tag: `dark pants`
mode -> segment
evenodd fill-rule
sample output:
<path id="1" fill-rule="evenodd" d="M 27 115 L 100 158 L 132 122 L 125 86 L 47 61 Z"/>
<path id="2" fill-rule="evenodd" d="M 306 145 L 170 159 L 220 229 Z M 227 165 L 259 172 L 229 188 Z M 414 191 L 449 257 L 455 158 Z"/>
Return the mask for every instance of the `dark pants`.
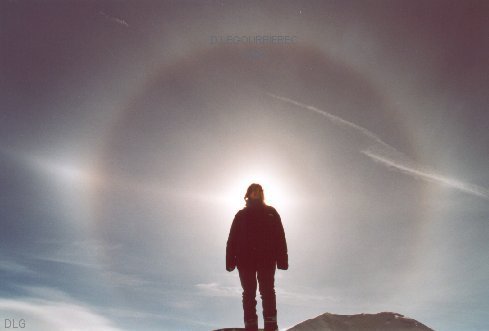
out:
<path id="1" fill-rule="evenodd" d="M 258 317 L 256 313 L 256 300 L 257 280 L 258 278 L 259 291 L 262 299 L 263 315 L 265 327 L 264 329 L 268 331 L 273 331 L 278 330 L 277 322 L 276 299 L 274 284 L 275 266 L 271 267 L 263 268 L 238 268 L 241 283 L 243 290 L 243 299 L 244 321 L 246 330 L 258 330 Z"/>

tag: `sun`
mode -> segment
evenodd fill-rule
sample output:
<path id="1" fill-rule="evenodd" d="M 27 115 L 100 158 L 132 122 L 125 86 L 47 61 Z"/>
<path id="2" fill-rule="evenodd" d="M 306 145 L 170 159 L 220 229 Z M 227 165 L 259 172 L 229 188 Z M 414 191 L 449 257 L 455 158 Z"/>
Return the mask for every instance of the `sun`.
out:
<path id="1" fill-rule="evenodd" d="M 266 169 L 250 169 L 234 176 L 235 179 L 231 181 L 232 183 L 226 195 L 226 200 L 234 210 L 239 209 L 244 207 L 244 196 L 249 185 L 253 183 L 256 183 L 261 185 L 264 191 L 265 203 L 281 210 L 287 207 L 287 197 L 285 193 L 285 182 L 275 173 L 271 171 L 267 171 Z"/>

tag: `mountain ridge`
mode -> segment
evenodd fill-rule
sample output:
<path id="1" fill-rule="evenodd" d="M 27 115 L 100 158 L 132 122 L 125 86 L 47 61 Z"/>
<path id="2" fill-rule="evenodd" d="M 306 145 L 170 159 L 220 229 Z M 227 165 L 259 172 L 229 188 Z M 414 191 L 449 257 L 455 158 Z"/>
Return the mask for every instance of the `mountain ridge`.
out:
<path id="1" fill-rule="evenodd" d="M 414 319 L 410 318 L 398 313 L 390 312 L 383 312 L 372 314 L 363 313 L 351 315 L 334 314 L 327 312 L 314 318 L 306 320 L 286 330 L 288 331 L 351 331 L 355 330 L 368 331 L 435 331 L 422 323 Z"/>
<path id="2" fill-rule="evenodd" d="M 390 312 L 383 312 L 372 314 L 363 313 L 350 315 L 335 314 L 327 312 L 315 317 L 304 321 L 286 330 L 287 331 L 435 331 L 415 319 L 410 318 L 398 313 Z M 224 328 L 213 331 L 241 331 L 246 330 L 243 328 Z M 263 329 L 258 330 L 262 331 Z"/>

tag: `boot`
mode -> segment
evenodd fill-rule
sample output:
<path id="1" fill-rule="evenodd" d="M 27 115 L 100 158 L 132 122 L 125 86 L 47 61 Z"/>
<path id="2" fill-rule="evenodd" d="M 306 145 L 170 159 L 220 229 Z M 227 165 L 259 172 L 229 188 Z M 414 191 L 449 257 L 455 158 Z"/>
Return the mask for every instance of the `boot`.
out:
<path id="1" fill-rule="evenodd" d="M 255 315 L 256 318 L 245 319 L 244 322 L 245 326 L 245 330 L 248 331 L 258 331 L 258 316 Z"/>
<path id="2" fill-rule="evenodd" d="M 264 331 L 278 331 L 277 318 L 277 316 L 276 315 L 266 316 L 264 314 Z"/>

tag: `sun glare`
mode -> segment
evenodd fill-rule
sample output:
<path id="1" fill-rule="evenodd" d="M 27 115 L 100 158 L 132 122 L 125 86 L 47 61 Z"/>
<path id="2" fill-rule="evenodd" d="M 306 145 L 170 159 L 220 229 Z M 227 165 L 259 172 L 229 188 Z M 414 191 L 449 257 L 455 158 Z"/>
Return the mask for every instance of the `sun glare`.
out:
<path id="1" fill-rule="evenodd" d="M 94 184 L 95 180 L 95 177 L 92 171 L 83 167 L 72 162 L 67 161 L 63 162 L 58 162 L 53 160 L 45 159 L 37 157 L 32 157 L 32 162 L 40 169 L 53 176 L 53 178 L 63 181 L 64 184 L 70 184 L 82 187 L 88 185 Z"/>
<path id="2" fill-rule="evenodd" d="M 282 210 L 287 206 L 286 196 L 283 181 L 277 175 L 272 172 L 260 171 L 249 171 L 236 176 L 236 179 L 231 186 L 227 195 L 227 200 L 232 208 L 237 210 L 243 207 L 245 203 L 244 200 L 244 196 L 249 185 L 253 183 L 257 183 L 261 185 L 264 191 L 265 203 Z"/>

